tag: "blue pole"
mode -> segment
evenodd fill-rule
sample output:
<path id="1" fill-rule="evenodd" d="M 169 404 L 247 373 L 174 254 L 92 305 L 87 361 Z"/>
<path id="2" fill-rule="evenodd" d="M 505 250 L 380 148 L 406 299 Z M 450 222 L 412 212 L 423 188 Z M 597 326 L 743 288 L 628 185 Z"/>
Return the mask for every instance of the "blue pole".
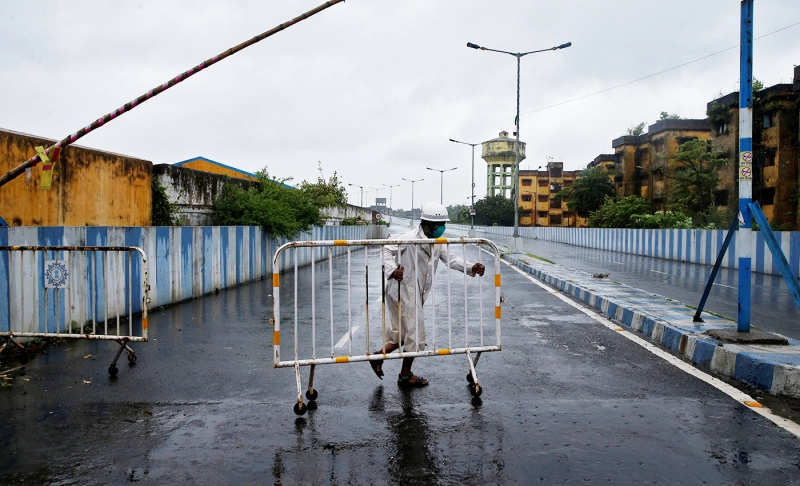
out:
<path id="1" fill-rule="evenodd" d="M 741 0 L 740 73 L 739 122 L 739 159 L 738 163 L 739 189 L 739 234 L 737 238 L 738 270 L 738 305 L 737 328 L 738 332 L 750 332 L 751 274 L 751 253 L 752 215 L 748 205 L 752 202 L 752 173 L 753 164 L 752 119 L 753 111 L 752 88 L 753 53 L 752 47 L 753 31 L 753 0 Z"/>

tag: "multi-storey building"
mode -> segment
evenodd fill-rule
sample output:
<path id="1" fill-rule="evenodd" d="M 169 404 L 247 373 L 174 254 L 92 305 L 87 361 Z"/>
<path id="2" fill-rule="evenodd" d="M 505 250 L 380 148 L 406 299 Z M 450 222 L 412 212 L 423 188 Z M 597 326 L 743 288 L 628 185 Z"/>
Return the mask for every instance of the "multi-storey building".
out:
<path id="1" fill-rule="evenodd" d="M 487 162 L 487 185 L 486 196 L 493 196 L 500 195 L 510 199 L 514 182 L 516 157 L 515 152 L 515 139 L 509 138 L 507 131 L 501 131 L 498 138 L 496 138 L 482 143 L 482 158 Z M 525 143 L 520 141 L 519 156 L 520 161 L 525 160 Z"/>
<path id="2" fill-rule="evenodd" d="M 567 227 L 586 226 L 586 220 L 578 216 L 567 208 L 568 199 L 556 197 L 557 193 L 566 187 L 571 186 L 579 175 L 581 171 L 563 171 L 563 162 L 549 162 L 544 170 L 520 170 L 520 198 L 518 203 L 521 208 L 519 226 L 552 226 Z"/>
<path id="3" fill-rule="evenodd" d="M 671 155 L 677 152 L 681 144 L 694 139 L 709 140 L 712 134 L 712 128 L 708 121 L 703 119 L 660 120 L 649 126 L 647 134 L 637 135 L 627 135 L 614 140 L 611 146 L 615 149 L 614 176 L 617 196 L 637 195 L 650 201 L 654 210 L 665 210 L 670 186 L 669 181 L 665 176 Z M 607 158 L 610 154 L 604 154 L 596 158 Z M 604 166 L 611 167 L 605 161 Z"/>
<path id="4" fill-rule="evenodd" d="M 797 194 L 798 188 L 798 166 L 800 162 L 798 120 L 800 113 L 798 77 L 800 70 L 795 67 L 795 86 L 788 84 L 778 84 L 758 91 L 754 96 L 753 133 L 753 175 L 752 196 L 754 201 L 758 201 L 769 222 L 788 230 L 796 229 L 799 223 Z M 715 204 L 719 210 L 736 211 L 738 206 L 739 102 L 739 92 L 734 92 L 708 103 L 707 113 L 714 130 L 713 147 L 726 153 L 729 161 L 728 165 L 719 170 L 720 183 L 715 193 Z"/>

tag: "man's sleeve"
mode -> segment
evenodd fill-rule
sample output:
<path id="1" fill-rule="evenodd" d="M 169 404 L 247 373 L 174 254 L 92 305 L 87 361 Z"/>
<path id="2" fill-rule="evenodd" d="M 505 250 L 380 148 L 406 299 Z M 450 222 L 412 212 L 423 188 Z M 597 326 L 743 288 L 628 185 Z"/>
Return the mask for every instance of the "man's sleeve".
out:
<path id="1" fill-rule="evenodd" d="M 447 265 L 452 269 L 463 273 L 466 266 L 467 271 L 467 275 L 474 277 L 475 275 L 472 270 L 473 264 L 456 255 L 450 251 L 449 254 L 449 263 L 448 260 L 448 249 L 441 249 L 439 256 L 440 260 Z"/>
<path id="2" fill-rule="evenodd" d="M 382 249 L 381 255 L 383 263 L 385 276 L 388 279 L 397 267 L 397 261 L 398 245 L 384 245 Z"/>

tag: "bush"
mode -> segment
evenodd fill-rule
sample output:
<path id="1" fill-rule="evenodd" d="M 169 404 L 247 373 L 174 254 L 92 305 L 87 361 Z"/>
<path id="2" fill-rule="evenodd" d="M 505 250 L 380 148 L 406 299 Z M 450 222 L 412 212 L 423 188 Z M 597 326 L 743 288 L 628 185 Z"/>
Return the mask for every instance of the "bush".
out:
<path id="1" fill-rule="evenodd" d="M 692 229 L 692 219 L 681 212 L 666 211 L 664 214 L 660 212 L 653 214 L 637 214 L 632 216 L 633 222 L 633 227 L 637 228 L 656 229 L 667 229 L 671 228 L 688 229 Z"/>
<path id="2" fill-rule="evenodd" d="M 280 236 L 290 238 L 301 232 L 324 223 L 324 216 L 315 202 L 306 191 L 298 190 L 284 185 L 282 181 L 271 180 L 265 169 L 257 173 L 260 185 L 253 188 L 245 189 L 229 184 L 224 185 L 221 197 L 213 203 L 215 223 L 219 225 L 260 225 L 274 237 Z"/>
<path id="3" fill-rule="evenodd" d="M 171 226 L 179 224 L 175 215 L 177 208 L 176 204 L 170 202 L 166 192 L 166 188 L 161 184 L 157 177 L 153 176 L 151 185 L 152 193 L 152 205 L 151 224 L 154 226 Z"/>

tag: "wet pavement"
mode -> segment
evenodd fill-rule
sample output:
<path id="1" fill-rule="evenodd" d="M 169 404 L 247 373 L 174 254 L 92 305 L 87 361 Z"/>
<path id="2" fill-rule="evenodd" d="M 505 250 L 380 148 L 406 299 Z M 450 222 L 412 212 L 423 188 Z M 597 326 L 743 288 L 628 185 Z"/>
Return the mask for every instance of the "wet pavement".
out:
<path id="1" fill-rule="evenodd" d="M 0 483 L 9 484 L 283 484 L 559 484 L 563 483 L 776 485 L 800 482 L 800 440 L 711 386 L 681 371 L 559 299 L 503 264 L 503 352 L 483 354 L 476 370 L 485 390 L 479 400 L 471 397 L 464 377 L 468 367 L 464 355 L 417 359 L 413 369 L 431 380 L 430 387 L 411 390 L 399 389 L 394 382 L 400 361 L 386 361 L 384 381 L 377 380 L 366 362 L 318 366 L 315 387 L 320 392 L 316 407 L 300 418 L 294 415 L 295 379 L 293 370 L 272 368 L 271 282 L 263 281 L 151 312 L 149 342 L 134 346 L 139 356 L 136 366 L 123 365 L 116 380 L 105 372 L 117 345 L 84 341 L 65 342 L 36 357 L 26 367 L 4 373 L 12 379 L 0 391 Z M 0 371 L 19 366 L 0 354 Z M 337 316 L 342 315 L 342 301 L 333 302 Z"/>
<path id="2" fill-rule="evenodd" d="M 581 247 L 548 241 L 523 238 L 523 252 L 538 256 L 569 268 L 583 271 L 592 274 L 608 274 L 609 279 L 637 288 L 665 296 L 692 306 L 698 307 L 713 266 L 679 262 L 604 250 Z M 781 276 L 753 272 L 751 276 L 751 326 L 795 339 L 800 339 L 800 312 Z M 712 287 L 705 309 L 735 321 L 737 317 L 738 275 L 736 270 L 721 268 Z M 502 245 L 507 245 L 509 237 L 480 233 L 476 236 L 488 238 Z M 466 232 L 453 229 L 451 234 L 465 236 Z"/>

